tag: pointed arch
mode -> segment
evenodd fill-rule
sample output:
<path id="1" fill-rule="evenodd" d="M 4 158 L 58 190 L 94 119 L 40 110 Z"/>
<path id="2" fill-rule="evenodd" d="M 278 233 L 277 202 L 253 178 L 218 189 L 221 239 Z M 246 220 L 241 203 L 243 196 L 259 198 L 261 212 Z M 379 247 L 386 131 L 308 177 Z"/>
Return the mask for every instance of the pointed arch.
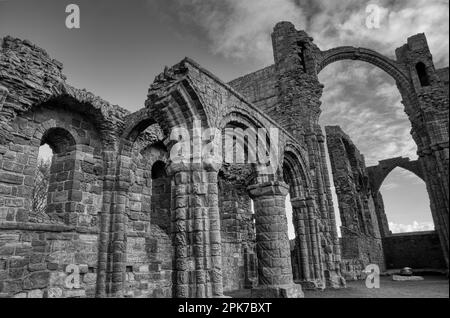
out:
<path id="1" fill-rule="evenodd" d="M 312 190 L 312 181 L 309 174 L 307 171 L 306 167 L 308 167 L 305 155 L 302 151 L 296 144 L 292 143 L 288 143 L 284 149 L 283 166 L 283 176 L 286 183 L 290 185 L 291 189 L 291 199 L 301 198 L 305 198 L 309 196 L 309 191 Z"/>
<path id="2" fill-rule="evenodd" d="M 400 158 L 394 158 L 382 161 L 380 161 L 379 165 L 367 168 L 370 178 L 372 185 L 373 193 L 377 193 L 380 189 L 385 180 L 391 172 L 395 169 L 399 167 L 404 169 L 414 174 L 426 183 L 424 173 L 421 165 L 418 160 L 412 161 L 408 158 L 398 157 Z"/>

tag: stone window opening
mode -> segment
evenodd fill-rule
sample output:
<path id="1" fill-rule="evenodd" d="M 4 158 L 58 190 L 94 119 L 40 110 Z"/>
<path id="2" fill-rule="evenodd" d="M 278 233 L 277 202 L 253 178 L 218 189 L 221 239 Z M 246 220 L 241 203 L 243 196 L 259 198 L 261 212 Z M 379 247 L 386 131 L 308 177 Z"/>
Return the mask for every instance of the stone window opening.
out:
<path id="1" fill-rule="evenodd" d="M 252 129 L 245 125 L 238 122 L 229 122 L 226 126 L 222 133 L 222 141 L 223 147 L 222 151 L 225 158 L 225 163 L 227 164 L 244 165 L 256 163 L 260 155 L 268 157 L 269 155 L 270 143 L 270 139 L 267 134 L 264 142 L 259 141 L 260 135 L 249 137 L 253 131 L 258 131 L 256 127 Z M 259 144 L 266 146 L 259 154 Z"/>
<path id="2" fill-rule="evenodd" d="M 305 44 L 299 41 L 298 40 L 297 44 L 299 48 L 299 53 L 298 53 L 302 67 L 304 72 L 306 72 L 305 53 L 304 55 L 305 49 Z"/>
<path id="3" fill-rule="evenodd" d="M 424 63 L 420 62 L 416 64 L 416 68 L 417 74 L 418 75 L 421 86 L 424 87 L 430 86 L 430 81 L 426 67 L 426 66 Z"/>
<path id="4" fill-rule="evenodd" d="M 294 222 L 294 216 L 292 202 L 293 199 L 296 199 L 302 196 L 302 187 L 300 183 L 294 177 L 294 168 L 292 163 L 285 162 L 283 165 L 283 180 L 289 187 L 289 192 L 286 197 L 285 208 L 288 226 L 288 234 L 290 240 L 294 240 L 296 237 Z"/>
<path id="5" fill-rule="evenodd" d="M 398 167 L 391 171 L 384 181 L 380 190 L 384 203 L 384 211 L 388 220 L 389 230 L 394 234 L 422 232 L 429 232 L 435 230 L 435 225 L 430 206 L 430 200 L 425 183 L 422 179 L 412 172 L 400 167 Z M 400 185 L 407 183 L 411 184 L 407 189 Z M 414 196 L 414 200 L 410 199 Z M 408 213 L 403 212 L 408 211 Z"/>
<path id="6" fill-rule="evenodd" d="M 48 192 L 50 177 L 50 172 L 53 156 L 54 154 L 52 148 L 46 143 L 41 145 L 39 149 L 37 162 L 37 166 L 32 192 L 32 215 L 38 217 L 46 217 L 45 211 L 46 212 L 48 196 Z"/>
<path id="7" fill-rule="evenodd" d="M 76 142 L 72 135 L 66 130 L 62 128 L 51 128 L 45 132 L 41 140 L 41 144 L 42 156 L 46 155 L 50 159 L 49 163 L 48 178 L 48 184 L 45 191 L 46 200 L 45 205 L 45 209 L 39 212 L 54 221 L 60 221 L 70 225 L 68 212 L 76 211 L 76 205 L 73 203 L 74 195 L 73 191 L 75 182 L 73 181 L 75 166 L 75 162 Z M 48 156 L 51 150 L 52 155 Z"/>
<path id="8" fill-rule="evenodd" d="M 294 240 L 296 238 L 294 225 L 293 218 L 293 209 L 291 201 L 291 194 L 288 194 L 286 197 L 285 207 L 286 213 L 287 222 L 288 228 L 288 232 L 289 238 L 290 240 Z"/>
<path id="9" fill-rule="evenodd" d="M 171 223 L 170 217 L 171 189 L 171 178 L 167 174 L 165 161 L 157 160 L 151 167 L 151 189 L 150 203 L 151 215 L 150 217 L 152 224 L 159 226 L 164 231 L 168 234 L 170 233 Z"/>
<path id="10" fill-rule="evenodd" d="M 255 205 L 253 199 L 250 199 L 250 209 L 252 216 L 253 225 L 256 226 L 255 208 Z"/>

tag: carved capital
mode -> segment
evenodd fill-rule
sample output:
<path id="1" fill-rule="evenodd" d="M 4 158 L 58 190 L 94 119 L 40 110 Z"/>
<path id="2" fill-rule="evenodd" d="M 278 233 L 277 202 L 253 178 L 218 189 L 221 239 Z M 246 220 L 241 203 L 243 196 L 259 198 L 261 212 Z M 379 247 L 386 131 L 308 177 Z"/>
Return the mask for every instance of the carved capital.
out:
<path id="1" fill-rule="evenodd" d="M 167 165 L 167 175 L 173 175 L 176 173 L 180 172 L 203 171 L 210 172 L 214 172 L 218 173 L 222 165 L 217 163 L 213 161 L 203 161 L 198 163 L 192 162 L 174 161 L 170 161 Z"/>
<path id="2" fill-rule="evenodd" d="M 289 187 L 286 183 L 282 182 L 268 182 L 264 183 L 258 184 L 248 187 L 248 190 L 252 199 L 255 199 L 259 197 L 266 196 L 287 196 L 289 192 Z"/>
<path id="3" fill-rule="evenodd" d="M 170 175 L 175 175 L 176 173 L 183 172 L 187 172 L 192 170 L 192 164 L 189 162 L 175 161 L 177 162 L 171 161 L 169 161 L 166 167 L 167 174 Z"/>

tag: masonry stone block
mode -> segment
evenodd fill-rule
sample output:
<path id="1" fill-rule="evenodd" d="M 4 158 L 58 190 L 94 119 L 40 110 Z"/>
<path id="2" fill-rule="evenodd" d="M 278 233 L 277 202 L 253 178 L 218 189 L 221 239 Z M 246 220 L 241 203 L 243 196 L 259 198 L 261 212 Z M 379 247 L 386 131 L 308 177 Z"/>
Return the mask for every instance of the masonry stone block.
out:
<path id="1" fill-rule="evenodd" d="M 436 70 L 424 35 L 417 35 L 396 51 L 396 61 L 364 48 L 343 47 L 322 51 L 310 36 L 287 21 L 275 25 L 273 34 L 274 64 L 226 84 L 188 58 L 161 73 L 150 86 L 144 108 L 133 114 L 90 93 L 67 85 L 61 62 L 51 59 L 45 51 L 27 41 L 6 37 L 1 40 L 0 59 L 2 74 L 0 81 L 0 294 L 9 296 L 39 298 L 51 286 L 64 288 L 59 297 L 222 297 L 224 292 L 250 287 L 254 297 L 302 297 L 302 288 L 318 288 L 343 286 L 341 267 L 349 267 L 352 274 L 367 261 L 367 251 L 381 264 L 383 260 L 383 244 L 390 244 L 381 198 L 376 190 L 393 165 L 408 167 L 423 178 L 428 187 L 444 264 L 448 267 L 448 221 L 448 78 L 448 69 Z M 419 160 L 412 162 L 397 158 L 367 169 L 362 156 L 343 133 L 333 129 L 327 138 L 344 225 L 353 231 L 343 231 L 342 243 L 338 239 L 326 162 L 325 140 L 319 124 L 323 87 L 317 76 L 328 64 L 344 59 L 364 60 L 388 72 L 396 80 L 412 125 L 412 135 L 418 147 Z M 264 174 L 254 165 L 220 164 L 194 157 L 179 163 L 171 160 L 168 133 L 182 121 L 188 126 L 200 118 L 205 128 L 252 127 L 278 128 L 280 135 L 279 156 L 284 159 L 273 173 Z M 53 150 L 46 207 L 43 212 L 34 211 L 30 199 L 34 188 L 39 145 L 47 143 Z M 65 264 L 76 262 L 84 277 L 80 290 L 67 290 L 62 286 Z M 288 241 L 285 199 L 291 193 L 296 240 Z M 428 84 L 417 72 L 416 63 L 423 63 L 430 72 Z M 341 146 L 344 139 L 354 151 L 350 156 Z M 416 239 L 405 239 L 402 244 L 412 244 Z"/>

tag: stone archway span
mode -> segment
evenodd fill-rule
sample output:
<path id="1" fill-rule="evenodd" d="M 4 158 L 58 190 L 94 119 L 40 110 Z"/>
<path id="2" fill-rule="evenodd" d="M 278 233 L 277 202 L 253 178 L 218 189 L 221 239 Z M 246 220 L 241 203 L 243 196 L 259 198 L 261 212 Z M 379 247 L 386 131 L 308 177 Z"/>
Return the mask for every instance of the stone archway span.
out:
<path id="1" fill-rule="evenodd" d="M 409 85 L 409 78 L 406 74 L 406 71 L 402 65 L 395 61 L 390 59 L 379 53 L 370 49 L 362 48 L 358 48 L 350 46 L 343 46 L 324 51 L 321 52 L 317 67 L 317 72 L 318 74 L 327 66 L 335 62 L 345 60 L 358 60 L 366 62 L 378 67 L 386 72 L 391 76 L 399 83 Z"/>
<path id="2" fill-rule="evenodd" d="M 133 142 L 136 140 L 140 133 L 144 131 L 148 127 L 157 123 L 152 116 L 150 109 L 144 108 L 132 114 L 128 115 L 125 119 L 125 126 L 121 136 L 123 140 L 127 140 Z"/>
<path id="3" fill-rule="evenodd" d="M 318 74 L 329 65 L 335 62 L 346 60 L 357 60 L 369 63 L 379 68 L 387 73 L 395 80 L 406 105 L 414 106 L 413 104 L 416 99 L 413 97 L 415 93 L 410 78 L 404 65 L 381 54 L 373 50 L 365 48 L 358 48 L 350 46 L 342 46 L 325 51 L 321 51 L 318 57 L 317 64 L 317 74 Z"/>
<path id="4" fill-rule="evenodd" d="M 161 123 L 166 134 L 170 134 L 169 129 L 176 127 L 193 127 L 194 121 L 201 121 L 203 127 L 213 127 L 211 117 L 208 113 L 208 106 L 195 82 L 190 76 L 188 67 L 185 60 L 170 68 L 166 68 L 163 73 L 157 76 L 149 90 L 148 96 L 145 105 L 156 122 Z"/>
<path id="5" fill-rule="evenodd" d="M 380 161 L 378 166 L 375 166 L 367 168 L 369 175 L 372 188 L 375 194 L 379 192 L 383 183 L 387 177 L 394 169 L 398 168 L 402 168 L 414 174 L 418 177 L 425 182 L 425 177 L 420 163 L 418 160 L 412 161 L 408 158 L 399 157 L 386 160 Z"/>

